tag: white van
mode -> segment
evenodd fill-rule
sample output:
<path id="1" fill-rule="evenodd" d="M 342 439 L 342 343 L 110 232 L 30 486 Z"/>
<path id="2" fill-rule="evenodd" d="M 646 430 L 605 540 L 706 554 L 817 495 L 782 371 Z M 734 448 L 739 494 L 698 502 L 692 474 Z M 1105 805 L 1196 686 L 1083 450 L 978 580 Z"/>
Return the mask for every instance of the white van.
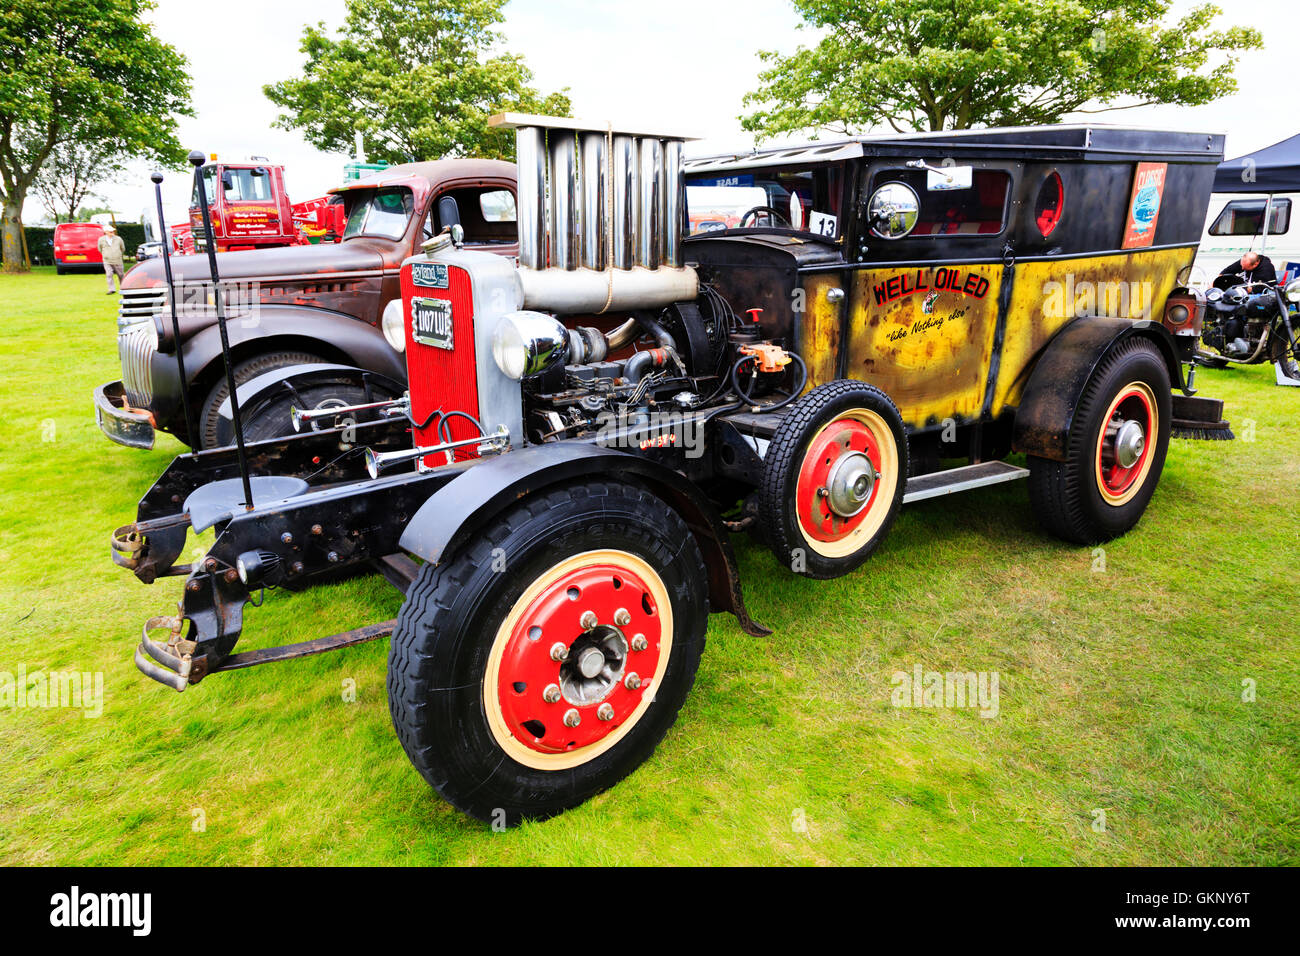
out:
<path id="1" fill-rule="evenodd" d="M 1207 217 L 1189 284 L 1205 287 L 1228 265 L 1238 261 L 1245 252 L 1254 250 L 1268 256 L 1273 263 L 1281 280 L 1289 268 L 1293 278 L 1300 273 L 1300 227 L 1293 226 L 1293 215 L 1300 210 L 1300 192 L 1294 193 L 1216 193 L 1211 196 Z M 1263 228 L 1266 208 L 1268 212 L 1267 230 Z"/>

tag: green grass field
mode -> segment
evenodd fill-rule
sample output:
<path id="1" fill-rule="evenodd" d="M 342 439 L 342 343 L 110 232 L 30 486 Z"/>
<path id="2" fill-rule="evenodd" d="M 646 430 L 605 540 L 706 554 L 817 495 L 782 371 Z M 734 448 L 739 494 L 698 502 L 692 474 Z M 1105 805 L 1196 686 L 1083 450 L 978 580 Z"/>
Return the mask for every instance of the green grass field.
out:
<path id="1" fill-rule="evenodd" d="M 391 729 L 383 688 L 387 641 L 295 662 L 216 676 L 180 695 L 142 677 L 130 660 L 144 618 L 174 610 L 181 578 L 146 587 L 109 561 L 109 532 L 134 518 L 135 502 L 180 447 L 170 439 L 148 454 L 107 442 L 94 424 L 91 388 L 118 375 L 114 297 L 105 296 L 100 275 L 55 277 L 50 269 L 0 279 L 0 622 L 0 670 L 103 672 L 103 715 L 71 709 L 0 709 L 0 864 L 829 864 L 1280 864 L 1300 861 L 1300 620 L 1296 568 L 1300 560 L 1300 393 L 1273 386 L 1271 367 L 1200 373 L 1201 394 L 1225 398 L 1238 442 L 1174 442 L 1155 498 L 1139 528 L 1099 553 L 1060 544 L 1038 531 L 1021 482 L 909 507 L 866 568 L 833 583 L 795 579 L 748 539 L 736 539 L 750 611 L 776 632 L 763 640 L 745 636 L 727 615 L 713 616 L 698 681 L 676 725 L 650 761 L 612 790 L 557 819 L 497 833 L 444 805 L 411 768 Z M 396 616 L 400 595 L 372 576 L 295 595 L 277 592 L 247 614 L 244 649 L 306 639 Z M 902 709 L 891 706 L 891 674 L 915 668 L 998 673 L 999 715 L 987 720 L 971 709 Z M 355 703 L 341 692 L 355 680 Z"/>

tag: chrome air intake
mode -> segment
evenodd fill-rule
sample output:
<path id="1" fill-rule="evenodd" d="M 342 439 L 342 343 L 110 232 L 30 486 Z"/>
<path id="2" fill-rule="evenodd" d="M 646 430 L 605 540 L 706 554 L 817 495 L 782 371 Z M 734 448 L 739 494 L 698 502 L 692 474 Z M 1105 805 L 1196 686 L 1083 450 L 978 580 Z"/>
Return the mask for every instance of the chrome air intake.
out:
<path id="1" fill-rule="evenodd" d="M 508 113 L 492 117 L 490 126 L 516 129 L 518 178 L 519 266 L 524 308 L 570 314 L 653 308 L 696 298 L 699 283 L 694 270 L 681 265 L 681 250 L 685 216 L 682 136 L 618 130 L 606 125 L 586 124 L 570 119 Z"/>

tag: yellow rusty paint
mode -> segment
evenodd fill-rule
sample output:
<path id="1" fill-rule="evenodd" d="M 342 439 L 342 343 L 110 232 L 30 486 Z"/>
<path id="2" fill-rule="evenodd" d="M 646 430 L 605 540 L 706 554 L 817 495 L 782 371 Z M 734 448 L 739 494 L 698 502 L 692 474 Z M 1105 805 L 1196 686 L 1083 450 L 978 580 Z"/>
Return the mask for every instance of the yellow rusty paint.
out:
<path id="1" fill-rule="evenodd" d="M 1003 270 L 1001 263 L 855 270 L 851 275 L 847 300 L 838 305 L 850 309 L 847 376 L 877 385 L 895 401 L 907 425 L 921 428 L 950 418 L 971 419 L 979 416 L 986 396 Z M 1079 315 L 1112 315 L 1160 321 L 1160 312 L 1179 272 L 1193 260 L 1195 249 L 1139 250 L 1112 255 L 1017 263 L 991 412 L 994 417 L 1018 401 L 1028 374 L 1047 342 L 1066 323 Z M 839 275 L 819 274 L 805 277 L 806 307 L 799 351 L 809 366 L 810 386 L 835 379 L 841 321 L 836 303 L 826 301 L 825 291 L 841 282 Z"/>
<path id="2" fill-rule="evenodd" d="M 847 306 L 847 297 L 839 302 L 828 301 L 826 294 L 828 290 L 839 287 L 840 276 L 829 274 L 812 274 L 804 278 L 801 291 L 804 295 L 803 325 L 800 346 L 800 355 L 808 366 L 808 388 L 832 381 L 836 378 L 837 358 L 839 354 L 841 331 L 841 310 Z"/>
<path id="3" fill-rule="evenodd" d="M 853 314 L 849 337 L 848 377 L 864 380 L 884 390 L 898 406 L 907 425 L 922 426 L 950 417 L 973 418 L 979 414 L 984 394 L 997 315 L 997 305 L 1002 267 L 999 263 L 981 265 L 859 270 L 854 273 L 849 299 Z"/>
<path id="4" fill-rule="evenodd" d="M 1161 321 L 1164 302 L 1177 283 L 1177 274 L 1192 262 L 1196 250 L 1190 248 L 1154 250 L 1135 250 L 1124 254 L 1023 263 L 1017 265 L 1000 368 L 991 411 L 995 417 L 1007 407 L 1017 405 L 1033 362 L 1054 334 L 1069 321 L 1079 316 L 1100 315 Z"/>

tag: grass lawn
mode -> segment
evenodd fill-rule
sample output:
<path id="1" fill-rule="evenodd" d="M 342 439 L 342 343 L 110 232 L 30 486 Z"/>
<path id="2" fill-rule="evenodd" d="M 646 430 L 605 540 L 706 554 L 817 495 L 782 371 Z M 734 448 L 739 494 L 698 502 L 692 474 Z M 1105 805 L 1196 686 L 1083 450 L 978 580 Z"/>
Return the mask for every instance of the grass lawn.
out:
<path id="1" fill-rule="evenodd" d="M 180 696 L 138 674 L 130 659 L 144 618 L 174 609 L 182 578 L 144 586 L 109 561 L 109 532 L 134 518 L 135 502 L 181 446 L 170 440 L 148 454 L 110 444 L 94 425 L 91 388 L 119 376 L 115 339 L 116 297 L 104 296 L 101 275 L 55 277 L 51 268 L 0 281 L 0 622 L 0 670 L 102 672 L 103 715 L 68 709 L 0 709 L 0 864 L 586 864 L 621 863 L 1276 864 L 1300 861 L 1300 619 L 1295 569 L 1300 560 L 1300 393 L 1273 386 L 1271 367 L 1198 373 L 1202 394 L 1225 398 L 1238 442 L 1173 441 L 1162 481 L 1140 526 L 1099 553 L 1058 543 L 1038 531 L 1021 482 L 911 506 L 868 566 L 838 582 L 796 580 L 748 538 L 736 539 L 750 611 L 776 633 L 760 640 L 743 635 L 728 615 L 713 616 L 697 684 L 675 727 L 648 763 L 612 790 L 557 819 L 498 833 L 444 805 L 409 766 L 389 723 L 384 686 L 386 640 L 306 660 L 215 676 Z M 295 595 L 277 592 L 247 614 L 244 649 L 305 639 L 396 616 L 400 595 L 372 576 Z M 986 719 L 973 709 L 904 709 L 891 706 L 892 673 L 924 670 L 998 673 L 999 714 Z M 340 691 L 355 680 L 355 703 Z"/>

